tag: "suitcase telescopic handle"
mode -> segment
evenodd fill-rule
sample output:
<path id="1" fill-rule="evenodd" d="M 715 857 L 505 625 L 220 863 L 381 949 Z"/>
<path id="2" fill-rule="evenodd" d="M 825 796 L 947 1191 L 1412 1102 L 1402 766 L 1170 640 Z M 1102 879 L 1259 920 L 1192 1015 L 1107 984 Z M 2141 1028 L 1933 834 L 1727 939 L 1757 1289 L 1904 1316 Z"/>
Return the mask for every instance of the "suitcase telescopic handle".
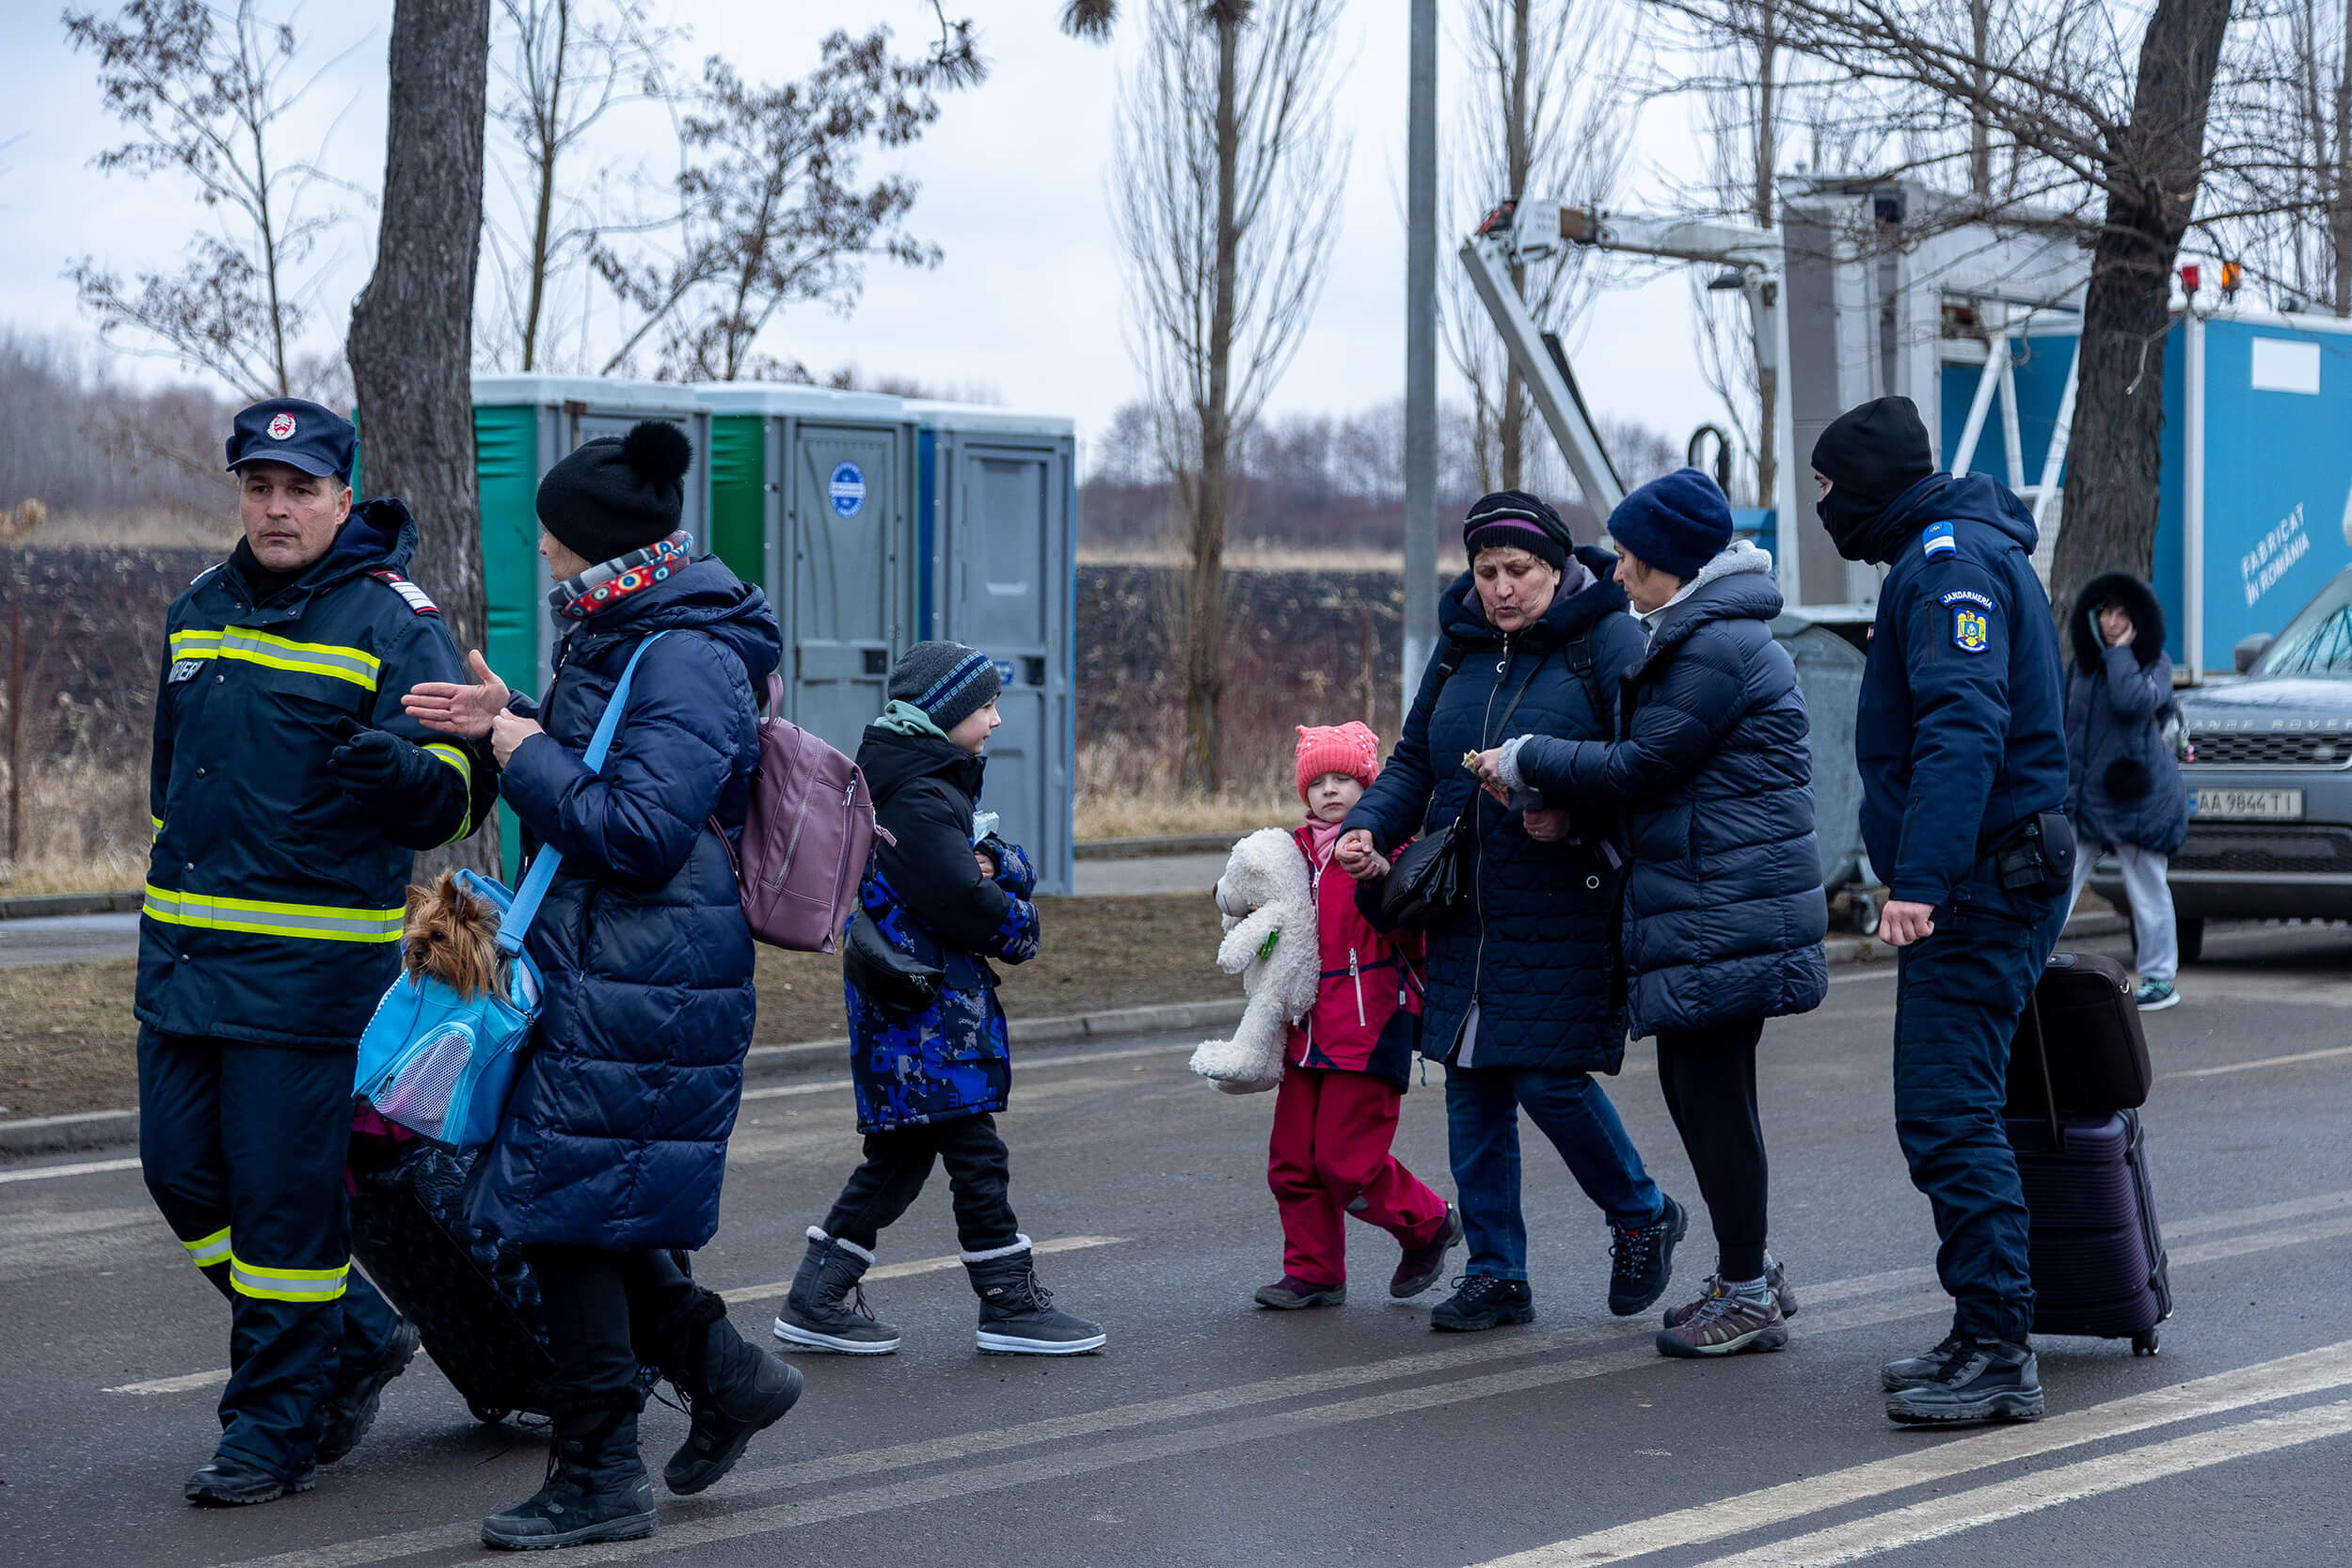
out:
<path id="1" fill-rule="evenodd" d="M 2029 990 L 2026 1007 L 2054 1148 L 2063 1151 L 2064 1138 L 2042 1022 L 2038 1004 L 2039 981 Z"/>

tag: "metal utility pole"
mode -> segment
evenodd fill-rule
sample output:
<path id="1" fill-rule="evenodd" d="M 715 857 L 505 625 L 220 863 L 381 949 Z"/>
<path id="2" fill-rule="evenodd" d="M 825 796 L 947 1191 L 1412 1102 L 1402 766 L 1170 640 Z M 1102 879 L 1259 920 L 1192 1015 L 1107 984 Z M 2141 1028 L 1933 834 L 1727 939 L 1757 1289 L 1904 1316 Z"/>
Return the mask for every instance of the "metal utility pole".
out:
<path id="1" fill-rule="evenodd" d="M 1437 636 L 1437 230 L 1438 0 L 1409 0 L 1406 303 L 1405 421 L 1404 611 L 1401 716 L 1408 710 Z"/>

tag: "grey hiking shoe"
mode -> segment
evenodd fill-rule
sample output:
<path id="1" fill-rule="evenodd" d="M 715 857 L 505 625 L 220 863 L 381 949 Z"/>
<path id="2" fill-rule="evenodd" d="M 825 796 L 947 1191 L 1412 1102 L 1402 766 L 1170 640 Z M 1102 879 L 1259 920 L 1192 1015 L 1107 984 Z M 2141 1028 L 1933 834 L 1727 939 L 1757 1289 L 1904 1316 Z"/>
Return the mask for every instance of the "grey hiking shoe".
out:
<path id="1" fill-rule="evenodd" d="M 1687 1310 L 1679 1323 L 1659 1331 L 1654 1343 L 1661 1355 L 1679 1358 L 1719 1356 L 1749 1352 L 1772 1352 L 1785 1348 L 1788 1338 L 1786 1321 L 1776 1299 L 1768 1291 L 1761 1301 L 1754 1301 L 1716 1288 Z"/>
<path id="2" fill-rule="evenodd" d="M 2030 1421 L 2042 1418 L 2046 1405 L 2038 1376 L 2038 1360 L 2029 1344 L 1967 1338 L 1947 1354 L 1934 1378 L 1887 1394 L 1886 1413 L 1890 1419 L 1905 1425 L 1954 1425 L 1996 1420 Z"/>
<path id="3" fill-rule="evenodd" d="M 773 1326 L 773 1336 L 794 1345 L 849 1354 L 871 1355 L 893 1353 L 901 1342 L 898 1329 L 878 1320 L 864 1298 L 860 1280 L 874 1258 L 871 1253 L 812 1227 L 807 1232 L 809 1246 Z"/>
<path id="4" fill-rule="evenodd" d="M 1252 1299 L 1262 1307 L 1280 1310 L 1294 1310 L 1322 1307 L 1343 1306 L 1346 1298 L 1345 1283 L 1327 1285 L 1314 1283 L 1285 1274 L 1279 1281 L 1258 1288 Z"/>
<path id="5" fill-rule="evenodd" d="M 1767 1267 L 1764 1278 L 1777 1304 L 1783 1320 L 1791 1319 L 1799 1312 L 1798 1299 L 1788 1282 L 1784 1266 L 1775 1259 Z M 1703 1306 L 1706 1300 L 1722 1290 L 1721 1275 L 1710 1275 L 1703 1284 L 1701 1294 L 1696 1300 L 1671 1307 L 1663 1315 L 1663 1325 L 1670 1329 L 1677 1327 Z"/>

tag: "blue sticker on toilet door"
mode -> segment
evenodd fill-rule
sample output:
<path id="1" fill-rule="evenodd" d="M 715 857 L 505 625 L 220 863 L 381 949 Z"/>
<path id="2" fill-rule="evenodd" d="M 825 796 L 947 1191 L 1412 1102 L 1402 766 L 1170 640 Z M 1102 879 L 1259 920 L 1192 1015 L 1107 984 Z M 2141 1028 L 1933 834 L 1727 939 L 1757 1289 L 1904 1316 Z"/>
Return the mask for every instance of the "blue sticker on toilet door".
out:
<path id="1" fill-rule="evenodd" d="M 862 469 L 854 462 L 843 461 L 834 468 L 830 477 L 828 488 L 830 502 L 835 514 L 844 518 L 853 517 L 864 508 L 866 493 L 866 480 Z"/>

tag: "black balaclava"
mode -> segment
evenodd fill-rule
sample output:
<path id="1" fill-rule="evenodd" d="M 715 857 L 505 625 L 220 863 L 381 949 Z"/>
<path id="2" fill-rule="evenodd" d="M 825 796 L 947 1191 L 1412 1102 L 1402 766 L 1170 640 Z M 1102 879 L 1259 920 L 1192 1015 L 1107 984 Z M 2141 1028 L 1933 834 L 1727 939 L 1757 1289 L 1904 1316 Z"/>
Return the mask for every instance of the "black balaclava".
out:
<path id="1" fill-rule="evenodd" d="M 1843 558 L 1858 562 L 1880 559 L 1875 527 L 1889 502 L 1936 471 L 1933 448 L 1914 403 L 1905 396 L 1879 398 L 1844 412 L 1824 429 L 1812 452 L 1811 467 L 1833 482 L 1831 493 L 1817 503 L 1817 512 Z"/>

